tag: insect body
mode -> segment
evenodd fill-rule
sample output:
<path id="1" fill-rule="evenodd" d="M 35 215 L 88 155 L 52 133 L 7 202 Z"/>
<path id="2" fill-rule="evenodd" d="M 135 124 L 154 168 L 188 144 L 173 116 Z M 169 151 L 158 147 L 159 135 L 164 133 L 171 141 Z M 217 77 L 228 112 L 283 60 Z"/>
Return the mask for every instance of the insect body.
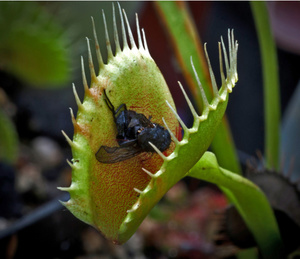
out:
<path id="1" fill-rule="evenodd" d="M 147 118 L 143 114 L 127 109 L 126 104 L 121 104 L 116 111 L 112 104 L 104 91 L 105 100 L 110 110 L 112 111 L 117 129 L 117 134 L 116 138 L 119 145 L 118 147 L 101 146 L 96 155 L 97 160 L 102 163 L 114 163 L 126 160 L 144 152 L 156 152 L 149 143 L 150 142 L 156 146 L 159 150 L 163 152 L 170 146 L 171 138 L 168 130 L 156 123 L 151 123 L 151 117 Z"/>

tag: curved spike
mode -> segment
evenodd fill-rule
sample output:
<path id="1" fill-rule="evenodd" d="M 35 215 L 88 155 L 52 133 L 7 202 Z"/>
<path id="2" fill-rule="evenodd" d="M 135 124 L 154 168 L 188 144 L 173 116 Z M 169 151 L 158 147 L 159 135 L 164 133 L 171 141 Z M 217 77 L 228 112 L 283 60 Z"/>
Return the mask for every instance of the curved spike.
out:
<path id="1" fill-rule="evenodd" d="M 167 158 L 155 145 L 150 142 L 148 142 L 155 151 L 157 153 L 158 153 L 163 160 L 167 160 Z"/>
<path id="2" fill-rule="evenodd" d="M 235 53 L 235 48 L 234 39 L 233 28 L 231 31 L 231 38 L 230 36 L 231 44 L 231 49 L 229 49 L 231 53 L 231 60 L 232 58 L 231 63 L 231 67 L 233 70 L 231 71 L 234 71 Z"/>
<path id="3" fill-rule="evenodd" d="M 227 79 L 228 78 L 230 69 L 229 66 L 228 58 L 225 45 L 223 39 L 223 37 L 221 37 L 221 41 L 223 52 L 225 64 L 226 72 Z"/>
<path id="4" fill-rule="evenodd" d="M 130 26 L 125 10 L 123 8 L 123 12 L 126 24 L 127 24 L 127 29 L 128 33 L 131 46 L 131 48 L 136 48 L 135 40 L 134 39 Z"/>
<path id="5" fill-rule="evenodd" d="M 136 24 L 138 39 L 138 43 L 139 49 L 144 49 L 143 46 L 141 35 L 140 30 L 139 22 L 138 18 L 138 14 L 136 12 Z"/>
<path id="6" fill-rule="evenodd" d="M 65 191 L 69 192 L 70 191 L 70 187 L 57 187 L 57 189 L 61 191 Z"/>
<path id="7" fill-rule="evenodd" d="M 237 58 L 238 46 L 239 46 L 237 41 L 236 42 L 235 58 L 235 68 L 236 80 L 238 80 L 237 65 Z"/>
<path id="8" fill-rule="evenodd" d="M 234 70 L 234 46 L 233 46 L 231 37 L 230 33 L 230 29 L 228 29 L 228 42 L 229 60 L 229 70 L 227 78 L 231 78 L 231 82 L 228 82 L 227 87 L 229 92 L 232 92 L 232 87 L 233 87 L 235 83 Z"/>
<path id="9" fill-rule="evenodd" d="M 76 168 L 67 158 L 66 161 L 71 168 L 74 169 Z"/>
<path id="10" fill-rule="evenodd" d="M 140 193 L 138 194 L 142 194 L 144 192 L 136 188 L 133 188 L 135 192 Z"/>
<path id="11" fill-rule="evenodd" d="M 77 105 L 80 110 L 83 106 L 80 100 L 75 87 L 74 83 L 72 84 L 73 92 L 75 99 Z"/>
<path id="12" fill-rule="evenodd" d="M 65 207 L 69 206 L 68 205 L 68 202 L 70 201 L 65 202 L 60 200 L 58 200 L 61 205 Z"/>
<path id="13" fill-rule="evenodd" d="M 83 83 L 85 92 L 87 92 L 89 89 L 87 82 L 85 71 L 84 65 L 84 61 L 82 55 L 81 57 L 81 61 L 82 77 Z"/>
<path id="14" fill-rule="evenodd" d="M 226 83 L 225 75 L 224 74 L 223 64 L 222 53 L 221 44 L 222 43 L 218 42 L 219 56 L 220 73 L 221 77 L 221 86 L 225 88 L 227 88 Z M 219 96 L 222 101 L 225 101 L 226 99 L 226 95 L 221 95 Z"/>
<path id="15" fill-rule="evenodd" d="M 234 49 L 234 29 L 231 30 L 231 36 L 232 46 Z"/>
<path id="16" fill-rule="evenodd" d="M 210 60 L 208 54 L 206 45 L 208 44 L 206 42 L 204 45 L 204 49 L 208 65 L 209 69 L 210 77 L 211 77 L 212 87 L 213 89 L 214 97 L 218 98 L 219 96 L 219 92 L 215 78 L 214 73 L 211 66 Z"/>
<path id="17" fill-rule="evenodd" d="M 88 51 L 88 55 L 89 67 L 90 71 L 91 79 L 92 82 L 97 80 L 97 78 L 95 72 L 92 56 L 91 51 L 89 40 L 86 36 Z"/>
<path id="18" fill-rule="evenodd" d="M 68 143 L 71 147 L 74 147 L 76 145 L 74 143 L 62 129 L 61 131 L 62 133 Z"/>
<path id="19" fill-rule="evenodd" d="M 70 109 L 70 113 L 73 126 L 77 125 L 77 124 L 73 111 L 71 107 L 68 109 Z"/>
<path id="20" fill-rule="evenodd" d="M 105 30 L 105 34 L 106 44 L 107 48 L 108 60 L 114 57 L 113 56 L 113 55 L 110 42 L 109 36 L 107 28 L 106 20 L 104 10 L 102 10 L 103 21 Z"/>
<path id="21" fill-rule="evenodd" d="M 123 16 L 119 2 L 118 1 L 119 15 L 120 13 L 121 25 L 122 34 L 123 42 L 123 51 L 126 48 L 128 48 L 128 45 L 126 33 L 124 22 Z"/>
<path id="22" fill-rule="evenodd" d="M 221 77 L 222 86 L 224 86 L 226 82 L 225 83 L 225 78 L 223 66 L 222 51 L 221 47 L 221 43 L 219 42 L 218 42 L 219 58 L 220 71 Z"/>
<path id="23" fill-rule="evenodd" d="M 162 118 L 162 120 L 169 133 L 171 137 L 177 146 L 178 143 L 179 145 L 179 142 L 175 135 L 173 133 L 170 129 L 166 122 L 164 118 Z"/>
<path id="24" fill-rule="evenodd" d="M 198 115 L 193 105 L 185 91 L 181 83 L 181 82 L 178 81 L 179 86 L 182 92 L 189 107 L 191 111 L 194 118 L 194 119 L 198 117 Z"/>
<path id="25" fill-rule="evenodd" d="M 142 31 L 142 32 L 144 44 L 144 49 L 148 52 L 149 56 L 150 54 L 147 43 L 146 38 L 145 32 L 143 28 Z"/>
<path id="26" fill-rule="evenodd" d="M 153 174 L 149 171 L 144 168 L 141 169 L 148 174 L 152 179 L 155 175 Z"/>
<path id="27" fill-rule="evenodd" d="M 97 59 L 99 67 L 99 70 L 104 67 L 103 59 L 101 54 L 100 47 L 98 41 L 98 39 L 95 26 L 94 19 L 95 18 L 91 17 L 92 22 L 93 32 L 94 36 L 95 44 Z"/>
<path id="28" fill-rule="evenodd" d="M 235 45 L 233 57 L 234 61 L 233 62 L 233 70 L 235 74 L 234 73 L 235 80 L 234 84 L 237 80 L 238 81 L 237 65 L 237 57 L 238 47 L 238 43 L 236 40 Z"/>
<path id="29" fill-rule="evenodd" d="M 119 40 L 118 32 L 117 28 L 116 19 L 115 10 L 114 3 L 112 3 L 113 15 L 113 22 L 114 38 L 116 49 L 116 53 L 114 54 L 116 54 L 121 51 Z"/>
<path id="30" fill-rule="evenodd" d="M 184 130 L 185 134 L 186 133 L 190 132 L 188 130 L 188 128 L 183 121 L 182 121 L 180 117 L 174 109 L 167 100 L 166 102 L 167 104 L 173 113 L 174 114 L 181 125 L 181 126 Z"/>
<path id="31" fill-rule="evenodd" d="M 232 63 L 231 65 L 232 59 L 232 46 L 231 42 L 230 29 L 228 29 L 228 44 L 229 54 L 229 58 L 230 70 L 232 67 Z"/>
<path id="32" fill-rule="evenodd" d="M 230 66 L 231 80 L 232 78 L 231 83 L 230 89 L 232 92 L 232 87 L 234 87 L 235 83 L 235 69 L 234 71 L 235 65 L 235 48 L 233 38 L 233 30 L 228 29 L 228 35 L 229 53 L 229 62 Z"/>
<path id="33" fill-rule="evenodd" d="M 193 63 L 192 56 L 190 58 L 191 65 L 193 69 L 196 80 L 198 84 L 198 86 L 200 90 L 201 95 L 204 107 L 209 107 L 209 104 L 204 90 L 201 83 L 195 68 Z"/>

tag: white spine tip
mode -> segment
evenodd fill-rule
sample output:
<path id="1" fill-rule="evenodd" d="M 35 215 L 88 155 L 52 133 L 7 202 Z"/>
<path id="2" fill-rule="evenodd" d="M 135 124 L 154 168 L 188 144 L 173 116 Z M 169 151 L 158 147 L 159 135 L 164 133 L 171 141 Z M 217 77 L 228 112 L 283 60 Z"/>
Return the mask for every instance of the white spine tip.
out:
<path id="1" fill-rule="evenodd" d="M 71 118 L 73 126 L 77 124 L 73 111 L 74 110 L 70 107 L 69 107 Z"/>
<path id="2" fill-rule="evenodd" d="M 175 116 L 181 125 L 181 126 L 186 134 L 187 132 L 188 134 L 188 129 L 187 127 L 180 117 L 168 101 L 166 100 L 167 105 L 168 105 L 172 112 Z"/>
<path id="3" fill-rule="evenodd" d="M 84 64 L 84 60 L 82 56 L 81 57 L 81 62 L 82 78 L 85 92 L 87 92 L 89 88 L 87 82 L 85 71 Z"/>
<path id="4" fill-rule="evenodd" d="M 71 147 L 74 147 L 76 145 L 74 143 L 63 130 L 61 131 L 66 140 Z"/>
<path id="5" fill-rule="evenodd" d="M 70 188 L 68 187 L 57 187 L 58 190 L 63 191 L 68 191 L 66 192 L 70 191 Z"/>
<path id="6" fill-rule="evenodd" d="M 181 83 L 181 82 L 178 81 L 179 86 L 183 94 L 190 109 L 195 120 L 198 116 L 198 115 L 193 105 L 185 91 Z"/>
<path id="7" fill-rule="evenodd" d="M 135 192 L 139 193 L 137 194 L 142 194 L 144 192 L 136 188 L 133 188 Z"/>
<path id="8" fill-rule="evenodd" d="M 149 171 L 144 168 L 141 169 L 146 173 L 152 178 L 156 175 L 153 174 Z"/>
<path id="9" fill-rule="evenodd" d="M 77 93 L 74 82 L 72 85 L 73 91 L 73 92 L 75 99 L 77 105 L 79 109 L 81 109 L 83 105 L 82 104 Z"/>
<path id="10" fill-rule="evenodd" d="M 75 169 L 75 166 L 67 159 L 66 161 L 71 168 L 74 169 Z"/>
<path id="11" fill-rule="evenodd" d="M 87 44 L 88 50 L 88 56 L 89 66 L 91 78 L 92 81 L 96 81 L 96 77 L 93 61 L 91 51 L 89 39 L 86 37 Z"/>
<path id="12" fill-rule="evenodd" d="M 193 63 L 192 56 L 190 58 L 191 65 L 197 82 L 198 86 L 200 90 L 201 98 L 202 98 L 203 106 L 206 107 L 208 106 L 208 101 L 205 93 L 204 88 L 203 88 L 201 83 L 197 72 Z"/>
<path id="13" fill-rule="evenodd" d="M 150 142 L 148 142 L 155 151 L 155 152 L 159 154 L 160 157 L 164 160 L 166 160 L 168 158 L 165 156 L 164 155 L 155 145 Z"/>
<path id="14" fill-rule="evenodd" d="M 173 133 L 170 129 L 166 122 L 164 118 L 162 118 L 162 120 L 169 133 L 171 137 L 177 146 L 178 143 L 179 145 L 179 142 L 175 135 Z"/>
<path id="15" fill-rule="evenodd" d="M 204 45 L 204 49 L 208 65 L 211 81 L 214 95 L 214 96 L 218 98 L 219 96 L 219 94 L 216 81 L 215 76 L 213 72 L 211 64 L 207 50 L 206 43 Z"/>
<path id="16" fill-rule="evenodd" d="M 120 45 L 118 32 L 116 20 L 115 9 L 114 5 L 112 2 L 113 16 L 113 22 L 114 38 L 116 48 L 115 52 L 116 54 L 121 51 L 121 49 Z"/>
<path id="17" fill-rule="evenodd" d="M 91 17 L 93 30 L 94 38 L 95 42 L 96 52 L 99 68 L 99 71 L 104 65 L 101 53 L 100 47 L 98 41 L 97 32 L 96 34 L 96 29 L 93 17 Z"/>
<path id="18" fill-rule="evenodd" d="M 108 60 L 109 60 L 114 57 L 113 56 L 113 55 L 110 41 L 108 32 L 106 20 L 104 10 L 102 10 L 103 21 L 105 30 L 106 48 L 107 47 Z"/>
<path id="19" fill-rule="evenodd" d="M 141 35 L 141 33 L 139 23 L 138 15 L 136 12 L 136 25 L 138 40 L 138 46 L 140 50 L 143 50 L 144 49 L 143 46 Z"/>
<path id="20" fill-rule="evenodd" d="M 132 32 L 130 26 L 126 13 L 124 9 L 122 9 L 124 15 L 125 21 L 127 25 L 127 29 L 130 42 L 131 46 L 131 50 L 132 49 L 136 48 L 136 46 Z"/>
<path id="21" fill-rule="evenodd" d="M 146 38 L 145 32 L 143 28 L 142 31 L 142 33 L 144 45 L 144 48 L 149 55 L 150 55 L 150 54 L 147 43 Z"/>

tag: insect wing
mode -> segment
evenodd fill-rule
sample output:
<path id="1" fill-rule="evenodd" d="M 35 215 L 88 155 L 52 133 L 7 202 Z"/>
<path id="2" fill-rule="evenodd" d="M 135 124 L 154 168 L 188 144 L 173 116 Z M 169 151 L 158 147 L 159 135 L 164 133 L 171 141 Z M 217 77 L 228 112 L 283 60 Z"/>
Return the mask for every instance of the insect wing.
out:
<path id="1" fill-rule="evenodd" d="M 153 128 L 154 126 L 152 122 L 144 115 L 142 114 L 138 114 L 142 116 L 139 118 L 139 119 L 141 123 L 144 127 L 149 127 Z"/>
<path id="2" fill-rule="evenodd" d="M 153 128 L 154 126 L 152 122 L 143 114 L 139 113 L 137 113 L 133 116 L 132 116 L 131 120 L 128 126 L 128 127 L 132 127 L 138 125 L 142 126 L 143 127 L 148 127 Z"/>
<path id="3" fill-rule="evenodd" d="M 107 163 L 107 164 L 120 162 L 126 160 L 135 156 L 143 152 L 144 151 L 139 148 L 129 147 L 115 147 L 101 146 L 97 153 L 96 154 L 96 158 L 99 162 L 103 163 Z"/>

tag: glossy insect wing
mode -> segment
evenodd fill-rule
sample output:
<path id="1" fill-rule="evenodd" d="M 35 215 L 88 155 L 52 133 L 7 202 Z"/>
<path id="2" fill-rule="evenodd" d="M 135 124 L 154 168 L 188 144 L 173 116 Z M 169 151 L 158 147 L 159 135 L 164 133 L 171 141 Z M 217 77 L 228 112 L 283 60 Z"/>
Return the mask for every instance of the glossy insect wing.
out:
<path id="1" fill-rule="evenodd" d="M 98 152 L 96 153 L 96 157 L 99 162 L 104 163 L 111 164 L 123 161 L 131 158 L 143 152 L 140 148 L 135 148 L 131 146 L 127 147 L 113 147 L 101 146 Z"/>

